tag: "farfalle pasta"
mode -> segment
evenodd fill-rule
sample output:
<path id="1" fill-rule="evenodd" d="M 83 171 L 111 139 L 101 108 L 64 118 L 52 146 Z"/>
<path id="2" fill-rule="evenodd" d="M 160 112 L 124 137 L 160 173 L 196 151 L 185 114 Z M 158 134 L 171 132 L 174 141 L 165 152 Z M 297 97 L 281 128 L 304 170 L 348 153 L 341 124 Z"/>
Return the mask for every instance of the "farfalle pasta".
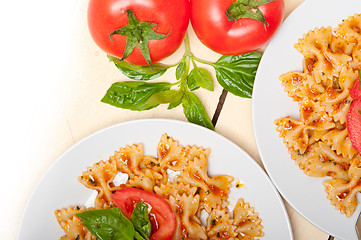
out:
<path id="1" fill-rule="evenodd" d="M 243 198 L 239 199 L 232 212 L 229 212 L 228 196 L 234 179 L 232 176 L 224 175 L 208 176 L 208 158 L 211 150 L 193 146 L 184 147 L 167 134 L 163 134 L 158 144 L 156 157 L 144 156 L 142 144 L 127 146 L 121 148 L 110 157 L 108 161 L 101 161 L 86 169 L 78 179 L 84 186 L 97 192 L 94 204 L 94 209 L 108 209 L 114 207 L 111 196 L 114 191 L 128 187 L 141 189 L 155 193 L 167 201 L 175 214 L 177 225 L 172 239 L 179 239 L 190 238 L 195 240 L 200 239 L 255 239 L 264 236 L 262 222 L 257 212 Z M 64 229 L 65 235 L 60 239 L 96 239 L 85 227 L 76 214 L 89 210 L 82 207 L 70 207 L 54 211 L 60 226 Z M 128 174 L 128 180 L 117 185 L 116 180 L 119 173 Z M 204 213 L 206 217 L 206 225 L 202 224 L 201 217 Z"/>
<path id="2" fill-rule="evenodd" d="M 295 48 L 304 56 L 303 63 L 303 71 L 295 71 L 286 73 L 280 76 L 281 83 L 290 98 L 298 102 L 300 107 L 300 116 L 298 120 L 287 116 L 276 120 L 277 130 L 284 141 L 293 160 L 308 176 L 317 177 L 329 176 L 333 179 L 324 182 L 327 197 L 337 210 L 349 217 L 353 214 L 357 205 L 356 193 L 361 191 L 361 173 L 359 169 L 361 156 L 353 147 L 348 135 L 346 123 L 346 117 L 353 99 L 350 95 L 350 91 L 356 79 L 361 68 L 361 14 L 356 14 L 341 22 L 335 30 L 330 27 L 317 28 L 307 33 L 295 44 Z"/>

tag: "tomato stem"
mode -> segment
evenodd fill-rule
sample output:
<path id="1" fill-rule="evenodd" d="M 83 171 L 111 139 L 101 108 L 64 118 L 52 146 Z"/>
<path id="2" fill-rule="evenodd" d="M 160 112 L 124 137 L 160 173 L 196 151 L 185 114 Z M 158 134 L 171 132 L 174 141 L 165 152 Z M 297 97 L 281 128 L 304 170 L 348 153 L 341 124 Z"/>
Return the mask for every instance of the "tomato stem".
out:
<path id="1" fill-rule="evenodd" d="M 166 34 L 162 34 L 155 32 L 154 27 L 158 26 L 156 23 L 148 22 L 142 22 L 137 19 L 134 13 L 131 9 L 127 9 L 126 11 L 128 18 L 128 24 L 122 27 L 111 32 L 109 36 L 113 42 L 112 36 L 118 34 L 126 37 L 126 45 L 124 51 L 123 56 L 121 60 L 124 60 L 129 57 L 132 52 L 133 52 L 134 48 L 138 46 L 144 58 L 154 73 L 149 50 L 149 40 L 160 40 L 166 38 L 171 33 Z"/>
<path id="2" fill-rule="evenodd" d="M 261 22 L 266 26 L 268 26 L 269 25 L 265 18 L 263 14 L 259 9 L 258 7 L 274 1 L 275 0 L 237 0 L 232 3 L 228 8 L 225 13 L 227 17 L 229 22 L 237 21 L 238 19 L 247 18 L 254 19 Z"/>

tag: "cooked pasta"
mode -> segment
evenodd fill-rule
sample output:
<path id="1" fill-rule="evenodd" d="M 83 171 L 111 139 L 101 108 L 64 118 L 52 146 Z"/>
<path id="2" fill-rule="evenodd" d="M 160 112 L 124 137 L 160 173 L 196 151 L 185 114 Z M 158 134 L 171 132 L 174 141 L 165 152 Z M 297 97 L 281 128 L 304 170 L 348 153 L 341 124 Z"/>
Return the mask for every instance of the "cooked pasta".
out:
<path id="1" fill-rule="evenodd" d="M 315 29 L 307 33 L 295 44 L 295 48 L 304 56 L 302 72 L 298 71 L 289 72 L 280 76 L 281 82 L 289 97 L 298 102 L 300 107 L 300 120 L 287 116 L 276 120 L 277 130 L 284 141 L 293 160 L 308 176 L 317 177 L 329 176 L 333 179 L 324 182 L 328 198 L 335 208 L 348 217 L 352 215 L 357 205 L 355 194 L 361 190 L 359 163 L 361 158 L 359 153 L 353 148 L 347 132 L 346 119 L 352 100 L 350 90 L 358 76 L 361 66 L 361 14 L 355 14 L 342 22 L 335 30 L 330 27 Z"/>
<path id="2" fill-rule="evenodd" d="M 176 217 L 177 226 L 172 239 L 179 239 L 190 238 L 195 240 L 202 239 L 254 239 L 264 236 L 261 219 L 252 206 L 241 198 L 238 201 L 232 213 L 228 209 L 229 204 L 228 197 L 234 178 L 232 176 L 224 175 L 209 176 L 207 160 L 211 150 L 193 146 L 182 147 L 176 140 L 163 133 L 157 148 L 157 157 L 144 156 L 142 144 L 128 146 L 121 148 L 110 157 L 108 161 L 101 161 L 86 169 L 78 179 L 85 187 L 97 191 L 93 209 L 101 209 L 114 207 L 111 197 L 112 192 L 127 187 L 133 187 L 156 193 L 169 203 Z M 95 239 L 75 214 L 88 210 L 83 207 L 70 207 L 55 211 L 56 218 L 66 234 L 62 239 Z M 128 180 L 121 184 L 115 184 L 115 179 L 118 173 L 128 174 Z M 204 213 L 207 217 L 206 224 L 202 224 L 201 217 Z M 169 171 L 176 173 L 173 177 L 169 176 Z"/>

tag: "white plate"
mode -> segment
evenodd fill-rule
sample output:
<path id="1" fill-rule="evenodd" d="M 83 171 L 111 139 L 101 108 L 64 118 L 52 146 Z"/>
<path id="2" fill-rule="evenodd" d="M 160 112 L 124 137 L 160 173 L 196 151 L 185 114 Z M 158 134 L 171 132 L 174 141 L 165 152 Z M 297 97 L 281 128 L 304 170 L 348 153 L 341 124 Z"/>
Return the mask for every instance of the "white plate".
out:
<path id="1" fill-rule="evenodd" d="M 232 205 L 241 196 L 253 206 L 262 220 L 265 236 L 261 239 L 293 239 L 288 217 L 282 201 L 277 191 L 266 174 L 252 158 L 235 144 L 215 132 L 194 124 L 173 120 L 153 119 L 126 122 L 103 129 L 93 134 L 76 144 L 61 156 L 44 175 L 34 191 L 26 207 L 19 230 L 18 240 L 36 239 L 41 240 L 58 239 L 64 234 L 54 217 L 54 210 L 71 205 L 84 205 L 93 193 L 76 179 L 87 167 L 101 160 L 108 160 L 114 151 L 128 144 L 142 143 L 144 147 L 144 154 L 156 156 L 156 148 L 162 134 L 166 133 L 179 141 L 181 145 L 197 145 L 212 149 L 209 159 L 209 175 L 220 174 L 228 174 L 235 177 L 233 185 L 240 180 L 244 182 L 244 186 L 239 189 L 232 187 L 229 199 Z"/>
<path id="2" fill-rule="evenodd" d="M 357 12 L 361 14 L 361 0 L 308 0 L 300 5 L 286 20 L 266 49 L 257 72 L 253 94 L 253 124 L 257 145 L 266 170 L 283 197 L 302 215 L 313 224 L 329 234 L 342 239 L 357 239 L 354 227 L 360 209 L 359 205 L 352 217 L 348 218 L 333 207 L 327 198 L 322 183 L 326 178 L 314 178 L 306 176 L 291 159 L 283 142 L 276 130 L 275 120 L 288 115 L 299 118 L 299 105 L 291 99 L 284 90 L 279 79 L 281 74 L 291 71 L 302 71 L 302 62 L 303 56 L 292 47 L 303 35 L 317 27 L 327 26 L 336 27 L 345 19 Z"/>

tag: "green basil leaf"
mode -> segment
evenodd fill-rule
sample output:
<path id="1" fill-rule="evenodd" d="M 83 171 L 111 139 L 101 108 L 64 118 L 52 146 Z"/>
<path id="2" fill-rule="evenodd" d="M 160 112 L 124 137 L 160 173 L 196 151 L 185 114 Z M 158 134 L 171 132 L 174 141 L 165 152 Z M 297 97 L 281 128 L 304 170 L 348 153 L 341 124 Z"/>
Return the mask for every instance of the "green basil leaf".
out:
<path id="1" fill-rule="evenodd" d="M 190 74 L 189 73 L 192 82 L 192 77 L 196 83 L 201 87 L 206 89 L 210 91 L 213 91 L 214 89 L 213 80 L 210 73 L 205 69 L 196 67 L 197 68 L 193 68 Z"/>
<path id="2" fill-rule="evenodd" d="M 166 91 L 161 91 L 154 94 L 147 100 L 145 107 L 155 106 L 156 105 L 168 103 L 176 102 L 180 100 L 182 98 L 183 94 L 181 91 L 171 90 L 164 90 Z"/>
<path id="3" fill-rule="evenodd" d="M 179 100 L 169 103 L 169 105 L 167 109 L 169 110 L 175 108 L 181 104 L 182 103 L 182 99 L 183 95 L 182 96 Z"/>
<path id="4" fill-rule="evenodd" d="M 195 79 L 195 78 L 194 74 L 193 69 L 187 77 L 187 85 L 189 89 L 189 90 L 193 91 L 199 89 L 200 87 L 200 86 Z"/>
<path id="5" fill-rule="evenodd" d="M 252 52 L 245 54 L 241 55 L 229 56 L 222 56 L 217 62 L 211 65 L 215 68 L 217 80 L 222 87 L 233 94 L 237 96 L 248 98 L 252 98 L 252 91 L 255 77 L 258 66 L 262 56 L 262 54 L 257 52 Z"/>
<path id="6" fill-rule="evenodd" d="M 101 101 L 109 104 L 113 106 L 125 109 L 135 110 L 140 111 L 150 109 L 155 107 L 158 105 L 146 106 L 147 100 L 154 94 L 159 92 L 171 89 L 172 84 L 164 82 L 160 83 L 149 83 L 141 81 L 126 81 L 124 82 L 117 82 L 113 84 L 108 90 L 106 94 Z"/>
<path id="7" fill-rule="evenodd" d="M 151 232 L 151 225 L 148 214 L 148 207 L 142 200 L 138 202 L 138 203 L 134 209 L 130 218 L 130 220 L 133 224 L 136 231 L 145 239 L 149 239 Z"/>
<path id="8" fill-rule="evenodd" d="M 127 240 L 133 240 L 134 238 L 135 230 L 133 225 L 122 213 L 119 208 L 115 207 L 116 208 L 94 210 L 90 211 L 85 211 L 81 213 L 76 214 L 85 226 L 97 239 L 104 240 L 122 239 Z"/>
<path id="9" fill-rule="evenodd" d="M 150 66 L 146 65 L 135 65 L 124 61 L 118 58 L 108 55 L 109 60 L 113 62 L 118 69 L 126 76 L 131 79 L 136 80 L 149 80 L 157 78 L 161 76 L 166 72 L 169 67 L 169 66 L 162 64 L 158 63 L 152 64 L 152 69 Z"/>
<path id="10" fill-rule="evenodd" d="M 185 73 L 186 67 L 186 63 L 183 61 L 177 66 L 176 71 L 176 79 L 179 80 Z"/>
<path id="11" fill-rule="evenodd" d="M 147 240 L 150 238 L 144 238 L 139 232 L 135 231 L 134 239 L 135 238 L 137 240 Z"/>
<path id="12" fill-rule="evenodd" d="M 182 100 L 182 104 L 184 113 L 189 122 L 191 122 L 208 128 L 214 131 L 214 127 L 205 110 L 201 102 L 197 96 L 197 95 L 192 92 L 186 92 L 183 97 Z"/>

